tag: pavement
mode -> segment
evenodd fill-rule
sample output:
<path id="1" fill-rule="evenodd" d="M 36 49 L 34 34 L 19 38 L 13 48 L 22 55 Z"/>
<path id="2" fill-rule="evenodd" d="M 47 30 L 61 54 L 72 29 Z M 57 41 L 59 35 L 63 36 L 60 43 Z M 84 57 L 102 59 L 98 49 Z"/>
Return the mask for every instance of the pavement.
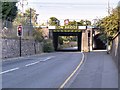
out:
<path id="1" fill-rule="evenodd" d="M 86 53 L 87 57 L 85 63 L 84 62 L 84 67 L 82 67 L 82 69 L 78 74 L 77 76 L 69 87 L 70 88 L 118 88 L 118 68 L 117 68 L 115 63 L 112 59 L 112 58 L 108 53 L 107 55 L 106 51 L 92 51 L 94 52 Z"/>
<path id="2" fill-rule="evenodd" d="M 70 47 L 68 48 L 63 48 L 60 50 L 78 50 L 78 47 Z"/>

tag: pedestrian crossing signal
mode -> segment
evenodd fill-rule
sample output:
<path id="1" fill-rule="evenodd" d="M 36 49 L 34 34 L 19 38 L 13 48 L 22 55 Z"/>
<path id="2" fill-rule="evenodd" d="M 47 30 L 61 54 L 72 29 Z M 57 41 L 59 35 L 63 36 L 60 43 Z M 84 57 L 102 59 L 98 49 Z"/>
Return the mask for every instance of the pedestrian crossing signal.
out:
<path id="1" fill-rule="evenodd" d="M 22 33 L 23 29 L 22 25 L 19 25 L 17 28 L 17 36 L 22 36 Z"/>

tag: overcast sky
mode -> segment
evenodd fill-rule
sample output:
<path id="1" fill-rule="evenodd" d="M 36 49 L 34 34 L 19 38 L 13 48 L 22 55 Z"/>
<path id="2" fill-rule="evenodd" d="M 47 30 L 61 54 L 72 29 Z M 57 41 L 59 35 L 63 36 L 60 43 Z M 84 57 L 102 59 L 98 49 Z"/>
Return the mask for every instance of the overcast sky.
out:
<path id="1" fill-rule="evenodd" d="M 64 19 L 76 19 L 74 20 L 87 19 L 92 20 L 97 18 L 101 18 L 107 15 L 108 13 L 108 0 L 28 0 L 28 5 L 25 5 L 24 9 L 25 9 L 29 7 L 36 9 L 36 10 L 39 15 L 39 19 L 42 20 L 46 21 L 47 20 L 51 17 L 53 16 L 56 17 L 61 20 Z M 111 8 L 115 8 L 116 7 L 119 0 L 109 0 L 109 3 Z"/>

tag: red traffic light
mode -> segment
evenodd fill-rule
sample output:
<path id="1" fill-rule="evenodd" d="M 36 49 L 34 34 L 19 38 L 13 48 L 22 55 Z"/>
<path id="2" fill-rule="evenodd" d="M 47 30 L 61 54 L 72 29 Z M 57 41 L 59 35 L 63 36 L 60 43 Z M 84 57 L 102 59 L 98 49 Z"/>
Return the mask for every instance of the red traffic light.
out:
<path id="1" fill-rule="evenodd" d="M 19 25 L 17 28 L 17 36 L 22 36 L 22 28 L 23 30 L 22 25 Z"/>

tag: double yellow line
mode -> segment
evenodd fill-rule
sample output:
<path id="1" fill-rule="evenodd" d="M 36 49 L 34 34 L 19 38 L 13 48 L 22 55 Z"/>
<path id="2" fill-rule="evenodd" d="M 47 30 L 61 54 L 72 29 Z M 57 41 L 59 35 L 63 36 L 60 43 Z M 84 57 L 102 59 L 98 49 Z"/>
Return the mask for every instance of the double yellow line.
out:
<path id="1" fill-rule="evenodd" d="M 63 87 L 64 89 L 64 87 L 67 83 L 73 76 L 77 71 L 83 63 L 85 58 L 85 56 L 83 52 L 82 53 L 82 57 L 83 55 L 81 62 L 79 63 L 77 67 L 72 73 L 64 82 L 59 88 L 58 90 L 61 90 Z"/>

